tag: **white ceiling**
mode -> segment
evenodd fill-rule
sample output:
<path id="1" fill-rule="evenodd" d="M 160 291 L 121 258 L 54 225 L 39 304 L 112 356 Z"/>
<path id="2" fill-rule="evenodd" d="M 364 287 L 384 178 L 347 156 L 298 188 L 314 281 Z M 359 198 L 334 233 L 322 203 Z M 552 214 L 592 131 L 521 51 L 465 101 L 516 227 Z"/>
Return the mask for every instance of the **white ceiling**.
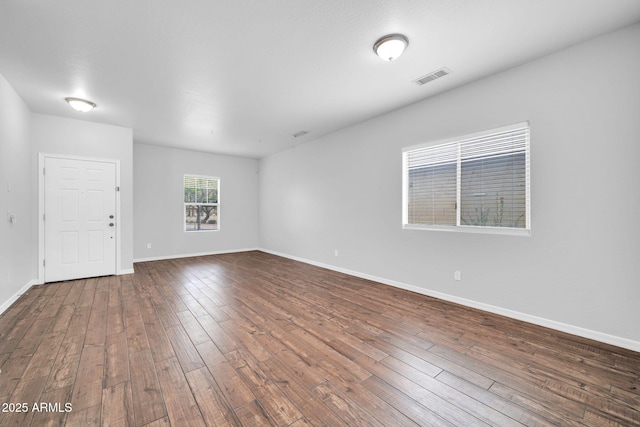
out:
<path id="1" fill-rule="evenodd" d="M 259 158 L 535 58 L 589 38 L 640 21 L 640 0 L 187 0 L 1 0 L 0 5 L 0 71 L 34 112 L 131 127 L 135 142 Z M 380 60 L 371 49 L 380 36 L 398 32 L 406 35 L 410 42 L 403 56 L 391 63 Z M 91 113 L 76 113 L 63 100 L 67 95 L 88 98 L 99 105 Z M 423 86 L 414 85 L 412 80 L 443 67 L 451 68 L 452 74 Z M 309 134 L 295 139 L 293 134 L 304 129 Z"/>

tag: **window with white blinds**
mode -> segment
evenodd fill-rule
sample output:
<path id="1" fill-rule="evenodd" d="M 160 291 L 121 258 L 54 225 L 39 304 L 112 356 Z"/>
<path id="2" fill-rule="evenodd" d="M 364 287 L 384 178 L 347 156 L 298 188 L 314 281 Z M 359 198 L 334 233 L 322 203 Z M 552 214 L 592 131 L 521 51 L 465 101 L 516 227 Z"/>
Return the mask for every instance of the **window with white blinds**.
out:
<path id="1" fill-rule="evenodd" d="M 184 231 L 211 231 L 219 229 L 219 188 L 220 180 L 215 177 L 188 175 L 184 175 Z"/>
<path id="2" fill-rule="evenodd" d="M 453 139 L 440 143 L 410 147 L 403 150 L 403 227 L 408 228 L 437 229 L 530 235 L 530 208 L 529 123 L 520 123 L 514 125 Z"/>

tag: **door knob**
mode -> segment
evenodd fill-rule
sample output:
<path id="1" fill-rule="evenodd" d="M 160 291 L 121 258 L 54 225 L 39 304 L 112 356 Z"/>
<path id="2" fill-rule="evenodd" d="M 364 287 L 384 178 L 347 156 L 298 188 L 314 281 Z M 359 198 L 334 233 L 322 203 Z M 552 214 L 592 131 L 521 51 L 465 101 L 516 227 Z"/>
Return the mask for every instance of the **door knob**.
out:
<path id="1" fill-rule="evenodd" d="M 114 218 L 114 215 L 109 215 L 109 218 L 112 219 Z"/>
<path id="2" fill-rule="evenodd" d="M 109 226 L 112 227 L 114 226 L 114 223 L 109 223 Z"/>

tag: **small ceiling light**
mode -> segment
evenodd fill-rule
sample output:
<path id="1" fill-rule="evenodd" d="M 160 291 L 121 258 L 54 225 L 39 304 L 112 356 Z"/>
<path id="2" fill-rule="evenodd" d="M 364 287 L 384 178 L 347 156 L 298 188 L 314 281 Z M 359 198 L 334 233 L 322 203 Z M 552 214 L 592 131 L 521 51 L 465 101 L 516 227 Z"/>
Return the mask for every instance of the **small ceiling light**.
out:
<path id="1" fill-rule="evenodd" d="M 91 110 L 96 107 L 96 104 L 90 101 L 78 98 L 68 97 L 64 99 L 71 107 L 77 111 L 84 112 L 92 111 Z"/>
<path id="2" fill-rule="evenodd" d="M 373 49 L 376 54 L 385 61 L 392 61 L 399 57 L 405 50 L 408 44 L 408 40 L 406 36 L 399 34 L 391 34 L 381 38 L 374 44 Z"/>

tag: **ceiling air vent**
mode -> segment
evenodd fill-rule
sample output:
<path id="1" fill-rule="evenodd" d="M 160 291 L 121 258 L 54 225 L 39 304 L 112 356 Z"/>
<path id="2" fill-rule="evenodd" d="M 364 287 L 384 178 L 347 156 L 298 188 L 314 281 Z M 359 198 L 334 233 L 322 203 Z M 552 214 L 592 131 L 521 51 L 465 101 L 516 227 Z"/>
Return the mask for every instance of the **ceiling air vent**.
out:
<path id="1" fill-rule="evenodd" d="M 432 72 L 417 79 L 413 81 L 414 83 L 418 85 L 422 85 L 452 73 L 453 72 L 449 69 L 445 67 L 438 70 L 434 72 Z"/>

